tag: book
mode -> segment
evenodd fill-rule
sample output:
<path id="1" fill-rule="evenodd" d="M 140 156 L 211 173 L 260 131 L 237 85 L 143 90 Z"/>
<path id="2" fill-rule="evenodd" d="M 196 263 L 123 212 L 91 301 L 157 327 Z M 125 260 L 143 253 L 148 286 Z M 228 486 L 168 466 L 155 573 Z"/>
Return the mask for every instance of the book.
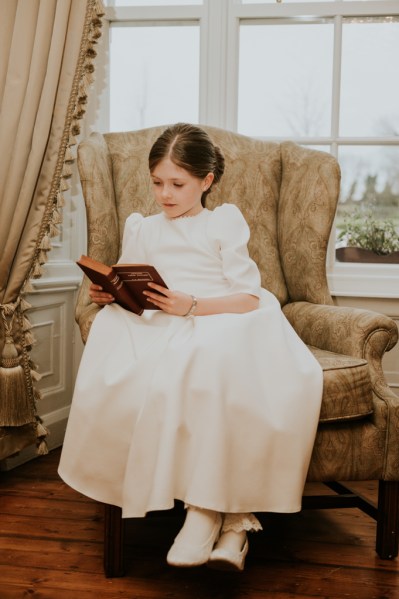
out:
<path id="1" fill-rule="evenodd" d="M 150 302 L 143 293 L 144 290 L 149 290 L 148 282 L 154 282 L 166 288 L 168 287 L 154 266 L 147 264 L 116 264 L 108 266 L 83 254 L 77 262 L 77 264 L 89 278 L 94 283 L 101 286 L 104 291 L 113 295 L 116 302 L 126 309 L 135 313 L 141 315 L 145 309 L 155 310 L 159 308 Z"/>

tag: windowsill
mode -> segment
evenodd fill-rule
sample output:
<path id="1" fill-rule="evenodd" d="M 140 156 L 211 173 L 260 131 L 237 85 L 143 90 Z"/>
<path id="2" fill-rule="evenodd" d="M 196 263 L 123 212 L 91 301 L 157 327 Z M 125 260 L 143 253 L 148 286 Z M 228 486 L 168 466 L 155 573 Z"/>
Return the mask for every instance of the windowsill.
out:
<path id="1" fill-rule="evenodd" d="M 333 269 L 328 275 L 328 280 L 330 291 L 333 296 L 359 297 L 380 298 L 399 298 L 399 265 L 394 265 L 390 264 L 382 265 L 351 263 L 336 263 Z"/>

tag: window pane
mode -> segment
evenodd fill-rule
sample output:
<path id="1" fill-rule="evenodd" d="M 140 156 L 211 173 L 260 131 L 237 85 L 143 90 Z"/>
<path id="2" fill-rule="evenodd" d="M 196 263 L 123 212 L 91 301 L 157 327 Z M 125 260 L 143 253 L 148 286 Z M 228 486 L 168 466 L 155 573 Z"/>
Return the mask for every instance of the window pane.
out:
<path id="1" fill-rule="evenodd" d="M 130 130 L 182 121 L 197 123 L 199 112 L 199 26 L 113 26 L 111 32 L 110 55 L 110 131 Z"/>
<path id="2" fill-rule="evenodd" d="M 364 214 L 371 213 L 377 220 L 392 220 L 399 234 L 399 147 L 389 146 L 346 146 L 340 148 L 338 157 L 342 172 L 341 196 L 337 212 L 337 236 L 339 234 L 346 215 L 352 215 L 357 213 Z M 343 242 L 337 245 L 347 245 Z"/>
<path id="3" fill-rule="evenodd" d="M 399 23 L 391 17 L 377 19 L 373 18 L 355 19 L 345 19 L 343 27 L 341 113 L 340 134 L 346 136 L 382 136 L 399 134 L 399 80 L 398 73 L 399 39 Z"/>
<path id="4" fill-rule="evenodd" d="M 238 108 L 238 131 L 246 135 L 265 136 L 324 136 L 330 134 L 330 124 L 332 84 L 333 27 L 331 23 L 314 24 L 262 25 L 240 25 L 239 85 Z"/>

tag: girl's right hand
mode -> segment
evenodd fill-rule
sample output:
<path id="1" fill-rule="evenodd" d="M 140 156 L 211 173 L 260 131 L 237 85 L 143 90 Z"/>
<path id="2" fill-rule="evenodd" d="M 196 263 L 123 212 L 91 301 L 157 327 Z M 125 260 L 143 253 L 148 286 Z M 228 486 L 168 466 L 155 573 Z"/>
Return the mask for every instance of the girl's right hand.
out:
<path id="1" fill-rule="evenodd" d="M 89 289 L 89 295 L 93 302 L 101 306 L 109 304 L 113 302 L 115 298 L 110 294 L 106 292 L 102 291 L 102 287 L 98 285 L 91 283 Z"/>

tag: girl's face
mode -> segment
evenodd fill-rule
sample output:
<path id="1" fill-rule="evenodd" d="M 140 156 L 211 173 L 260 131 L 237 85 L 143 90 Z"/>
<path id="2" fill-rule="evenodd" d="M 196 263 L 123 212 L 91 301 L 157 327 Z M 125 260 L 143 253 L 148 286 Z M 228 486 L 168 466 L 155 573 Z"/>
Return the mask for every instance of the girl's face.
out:
<path id="1" fill-rule="evenodd" d="M 165 158 L 155 167 L 151 174 L 153 185 L 155 200 L 167 217 L 172 219 L 182 216 L 194 216 L 203 210 L 201 199 L 202 194 L 211 184 L 214 177 L 213 173 L 209 173 L 204 179 L 200 179 L 191 175 L 188 171 L 178 166 L 168 158 Z"/>

